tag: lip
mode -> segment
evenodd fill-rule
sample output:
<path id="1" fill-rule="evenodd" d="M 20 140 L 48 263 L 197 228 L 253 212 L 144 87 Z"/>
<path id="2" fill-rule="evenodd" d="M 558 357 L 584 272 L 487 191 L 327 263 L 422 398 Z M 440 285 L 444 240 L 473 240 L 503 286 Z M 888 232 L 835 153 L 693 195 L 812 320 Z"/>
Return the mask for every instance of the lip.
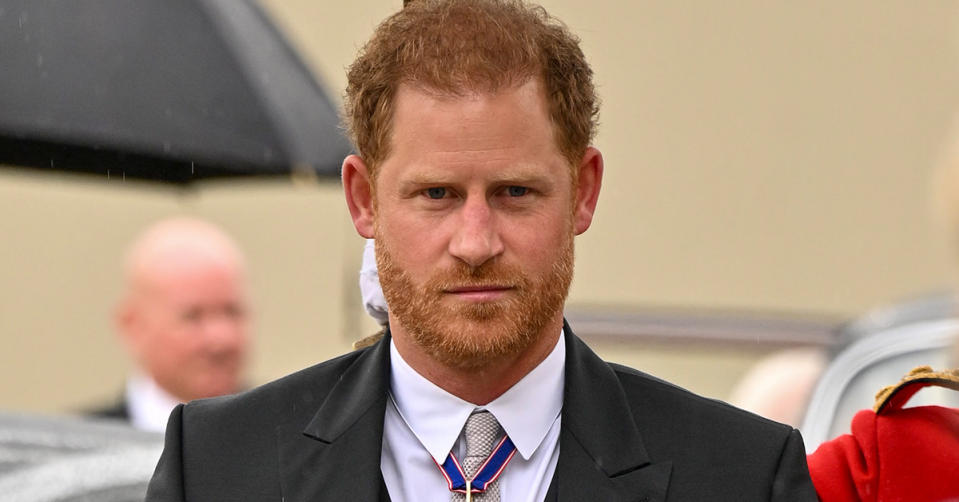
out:
<path id="1" fill-rule="evenodd" d="M 501 298 L 514 288 L 512 286 L 500 285 L 485 285 L 481 286 L 466 286 L 447 289 L 445 293 L 450 294 L 462 299 L 472 301 L 491 301 Z"/>

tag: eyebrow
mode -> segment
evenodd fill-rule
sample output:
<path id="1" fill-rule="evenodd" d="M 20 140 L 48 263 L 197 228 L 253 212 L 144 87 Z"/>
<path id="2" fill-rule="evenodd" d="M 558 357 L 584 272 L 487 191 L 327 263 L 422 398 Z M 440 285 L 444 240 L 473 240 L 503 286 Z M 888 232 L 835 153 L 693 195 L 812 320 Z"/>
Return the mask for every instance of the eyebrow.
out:
<path id="1" fill-rule="evenodd" d="M 518 167 L 504 169 L 493 174 L 490 178 L 492 184 L 512 184 L 516 185 L 535 184 L 541 185 L 546 184 L 551 184 L 555 181 L 555 177 L 533 172 L 529 168 Z M 402 187 L 415 187 L 433 185 L 446 185 L 455 184 L 457 176 L 448 174 L 444 169 L 425 169 L 424 171 L 411 174 L 409 178 L 398 183 Z"/>

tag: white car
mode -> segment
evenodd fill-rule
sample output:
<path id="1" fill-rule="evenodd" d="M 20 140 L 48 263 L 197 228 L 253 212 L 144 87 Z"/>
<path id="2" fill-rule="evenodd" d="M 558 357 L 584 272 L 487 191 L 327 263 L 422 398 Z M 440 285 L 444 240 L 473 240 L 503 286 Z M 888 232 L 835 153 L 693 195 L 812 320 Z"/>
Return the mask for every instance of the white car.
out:
<path id="1" fill-rule="evenodd" d="M 131 502 L 144 500 L 147 486 L 162 450 L 164 435 L 139 431 L 120 423 L 65 417 L 51 417 L 5 413 L 0 413 L 0 496 L 4 502 Z"/>
<path id="2" fill-rule="evenodd" d="M 875 311 L 845 326 L 839 333 L 840 350 L 836 354 L 817 384 L 809 403 L 801 429 L 807 450 L 810 454 L 823 442 L 849 432 L 849 424 L 858 410 L 873 408 L 875 394 L 883 387 L 894 384 L 915 367 L 925 365 L 937 370 L 956 367 L 955 350 L 959 341 L 959 304 L 952 295 L 937 294 Z M 925 388 L 911 399 L 908 405 L 913 406 L 934 404 L 944 406 L 959 407 L 959 393 L 940 388 Z"/>

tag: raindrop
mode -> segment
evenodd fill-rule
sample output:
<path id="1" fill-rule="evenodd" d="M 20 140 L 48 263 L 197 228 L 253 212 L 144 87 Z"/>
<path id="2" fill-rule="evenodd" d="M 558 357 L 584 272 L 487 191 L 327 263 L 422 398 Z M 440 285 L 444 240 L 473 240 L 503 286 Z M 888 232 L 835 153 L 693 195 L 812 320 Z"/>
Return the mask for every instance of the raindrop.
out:
<path id="1" fill-rule="evenodd" d="M 163 149 L 165 153 L 166 153 L 170 152 L 171 148 L 171 144 L 168 142 L 164 142 L 163 145 Z"/>
<path id="2" fill-rule="evenodd" d="M 37 64 L 38 68 L 41 68 L 43 65 L 43 60 L 44 62 L 43 56 L 42 54 L 38 54 L 37 57 Z"/>
<path id="3" fill-rule="evenodd" d="M 122 181 L 125 182 L 125 171 L 123 171 L 122 174 Z"/>
<path id="4" fill-rule="evenodd" d="M 195 166 L 193 161 L 191 161 L 191 175 L 195 175 Z"/>

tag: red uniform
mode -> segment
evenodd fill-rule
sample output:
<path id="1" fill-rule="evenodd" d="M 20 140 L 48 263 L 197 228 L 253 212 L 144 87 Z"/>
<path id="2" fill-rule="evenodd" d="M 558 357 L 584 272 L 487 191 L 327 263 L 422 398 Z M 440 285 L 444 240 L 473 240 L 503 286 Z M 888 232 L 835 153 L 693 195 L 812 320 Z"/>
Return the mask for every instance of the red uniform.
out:
<path id="1" fill-rule="evenodd" d="M 863 410 L 857 413 L 851 424 L 851 433 L 822 444 L 808 459 L 809 470 L 818 494 L 823 502 L 959 502 L 959 410 L 937 406 L 902 407 L 922 387 L 936 385 L 959 390 L 959 370 L 936 373 L 926 366 L 914 370 L 897 385 L 885 388 L 878 394 L 875 410 Z"/>

